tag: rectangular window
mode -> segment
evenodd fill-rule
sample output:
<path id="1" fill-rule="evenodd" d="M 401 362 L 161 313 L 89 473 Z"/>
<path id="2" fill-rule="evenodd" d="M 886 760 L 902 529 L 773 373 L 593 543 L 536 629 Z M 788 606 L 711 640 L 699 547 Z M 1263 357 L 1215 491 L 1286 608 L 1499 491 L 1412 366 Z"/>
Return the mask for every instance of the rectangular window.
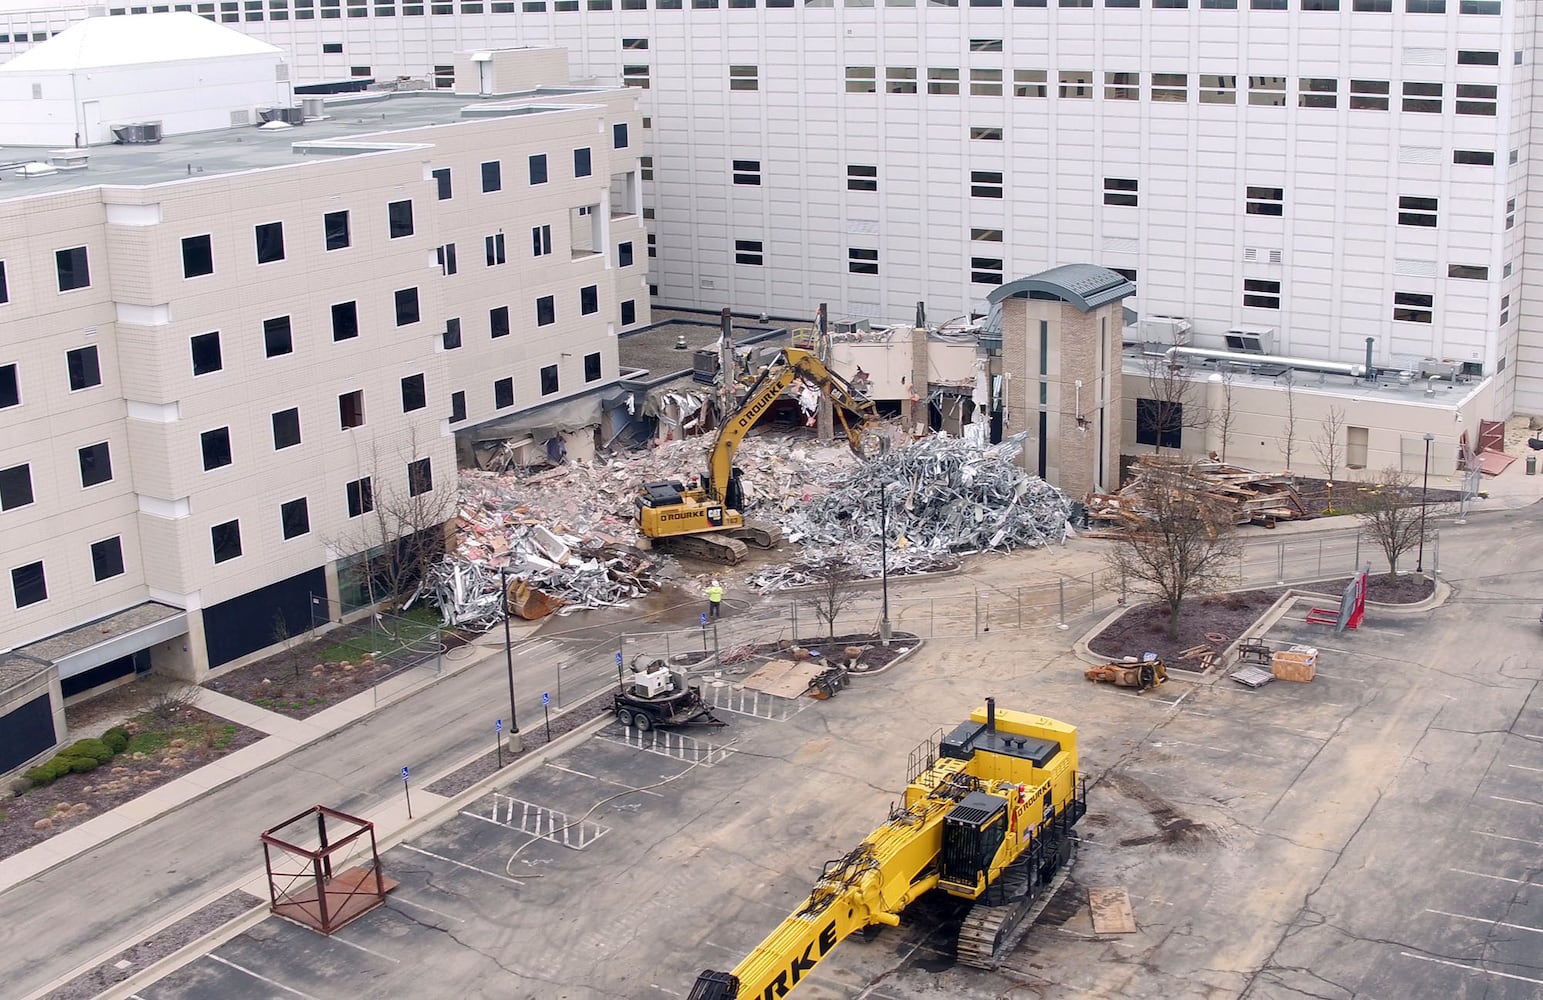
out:
<path id="1" fill-rule="evenodd" d="M 764 261 L 764 246 L 763 241 L 757 240 L 735 240 L 735 264 L 754 266 L 762 266 Z"/>
<path id="2" fill-rule="evenodd" d="M 71 391 L 76 391 L 102 384 L 97 349 L 94 345 L 69 351 L 66 355 L 68 374 Z"/>
<path id="3" fill-rule="evenodd" d="M 351 481 L 346 484 L 346 495 L 349 519 L 359 517 L 374 510 L 373 491 L 371 477 L 364 477 L 357 480 Z"/>
<path id="4" fill-rule="evenodd" d="M 1401 196 L 1399 200 L 1398 225 L 1432 228 L 1437 227 L 1438 199 L 1422 197 Z"/>
<path id="5" fill-rule="evenodd" d="M 324 214 L 325 250 L 330 251 L 346 248 L 351 245 L 349 211 L 337 211 Z"/>
<path id="6" fill-rule="evenodd" d="M 299 498 L 280 505 L 280 517 L 283 537 L 285 540 L 301 536 L 310 532 L 307 498 Z"/>
<path id="7" fill-rule="evenodd" d="M 649 181 L 654 179 L 654 164 L 652 156 L 642 156 L 640 159 L 640 175 L 642 180 Z"/>
<path id="8" fill-rule="evenodd" d="M 94 581 L 99 582 L 124 574 L 124 564 L 120 535 L 90 544 L 90 551 Z"/>
<path id="9" fill-rule="evenodd" d="M 1162 448 L 1180 449 L 1182 445 L 1182 403 L 1143 398 L 1137 398 L 1136 403 L 1137 443 Z"/>
<path id="10" fill-rule="evenodd" d="M 547 165 L 547 158 L 545 154 L 534 154 L 529 156 L 528 164 L 529 168 L 529 184 L 538 185 L 547 183 L 548 178 Z"/>
<path id="11" fill-rule="evenodd" d="M 548 295 L 540 297 L 536 300 L 536 319 L 538 327 L 555 324 L 555 296 Z"/>
<path id="12" fill-rule="evenodd" d="M 231 465 L 233 461 L 229 430 L 228 426 L 201 432 L 200 441 L 203 466 L 204 472 Z"/>
<path id="13" fill-rule="evenodd" d="M 533 248 L 533 256 L 541 256 L 552 254 L 552 233 L 550 225 L 534 226 L 532 230 Z"/>
<path id="14" fill-rule="evenodd" d="M 1138 207 L 1138 181 L 1134 179 L 1110 178 L 1104 178 L 1104 186 L 1103 201 L 1105 205 L 1131 207 Z"/>
<path id="15" fill-rule="evenodd" d="M 285 257 L 283 226 L 282 222 L 272 222 L 256 226 L 254 232 L 257 263 L 262 264 L 280 261 Z"/>
<path id="16" fill-rule="evenodd" d="M 362 426 L 365 422 L 363 390 L 359 389 L 339 395 L 338 401 L 340 428 L 344 430 Z"/>
<path id="17" fill-rule="evenodd" d="M 1270 309 L 1279 309 L 1281 285 L 1279 281 L 1260 279 L 1245 279 L 1244 286 L 1243 306 L 1248 307 Z"/>
<path id="18" fill-rule="evenodd" d="M 876 85 L 877 79 L 875 67 L 865 67 L 847 66 L 845 80 L 846 92 L 850 94 L 874 94 L 877 89 Z"/>
<path id="19" fill-rule="evenodd" d="M 56 275 L 59 292 L 64 292 L 89 287 L 90 281 L 87 248 L 82 246 L 56 251 Z"/>
<path id="20" fill-rule="evenodd" d="M 1453 154 L 1453 163 L 1461 165 L 1480 165 L 1493 166 L 1495 162 L 1495 154 L 1490 151 L 1455 150 Z"/>
<path id="21" fill-rule="evenodd" d="M 1371 12 L 1390 13 L 1392 0 L 1353 0 L 1352 9 L 1357 12 Z"/>
<path id="22" fill-rule="evenodd" d="M 23 464 L 0 470 L 0 511 L 6 511 L 32 504 L 35 498 L 30 473 L 30 465 Z"/>
<path id="23" fill-rule="evenodd" d="M 886 93 L 893 94 L 914 94 L 918 93 L 917 70 L 913 67 L 897 67 L 891 66 L 886 68 Z"/>
<path id="24" fill-rule="evenodd" d="M 449 276 L 456 274 L 458 270 L 457 252 L 455 243 L 449 243 L 436 248 L 436 259 L 441 269 L 442 275 Z"/>
<path id="25" fill-rule="evenodd" d="M 1515 218 L 1514 214 L 1516 206 L 1516 198 L 1510 198 L 1506 204 L 1505 229 L 1508 230 L 1514 227 L 1515 222 Z"/>
<path id="26" fill-rule="evenodd" d="M 1250 0 L 1250 8 L 1257 10 L 1287 10 L 1286 0 Z"/>
<path id="27" fill-rule="evenodd" d="M 580 288 L 581 306 L 581 315 L 590 315 L 598 312 L 599 308 L 598 301 L 598 286 L 592 285 Z"/>
<path id="28" fill-rule="evenodd" d="M 427 407 L 425 375 L 420 373 L 401 379 L 401 388 L 402 408 L 404 413 L 410 412 Z"/>
<path id="29" fill-rule="evenodd" d="M 393 239 L 411 236 L 414 232 L 412 200 L 403 200 L 388 204 L 389 237 Z"/>
<path id="30" fill-rule="evenodd" d="M 356 338 L 359 334 L 359 327 L 356 301 L 350 301 L 331 305 L 332 336 L 335 342 Z"/>
<path id="31" fill-rule="evenodd" d="M 1350 84 L 1349 108 L 1354 109 L 1387 111 L 1390 106 L 1390 84 L 1386 81 L 1352 80 Z"/>
<path id="32" fill-rule="evenodd" d="M 626 149 L 629 144 L 628 123 L 615 123 L 612 128 L 613 134 L 613 148 L 618 149 Z"/>
<path id="33" fill-rule="evenodd" d="M 1062 71 L 1058 74 L 1059 84 L 1059 96 L 1063 99 L 1091 99 L 1093 95 L 1093 76 L 1091 71 Z"/>
<path id="34" fill-rule="evenodd" d="M 622 81 L 624 86 L 642 89 L 650 89 L 650 67 L 645 64 L 628 64 L 623 66 Z"/>
<path id="35" fill-rule="evenodd" d="M 1252 215 L 1283 216 L 1283 188 L 1247 186 L 1246 190 L 1245 213 Z"/>
<path id="36" fill-rule="evenodd" d="M 629 326 L 636 323 L 636 308 L 634 300 L 629 299 L 621 302 L 620 310 L 621 314 L 621 322 L 623 326 Z"/>
<path id="37" fill-rule="evenodd" d="M 621 41 L 621 46 L 623 50 L 647 50 L 649 47 L 649 42 L 647 38 L 627 38 L 623 37 Z"/>
<path id="38" fill-rule="evenodd" d="M 1234 104 L 1236 99 L 1236 75 L 1199 74 L 1199 99 L 1201 103 L 1216 104 Z"/>
<path id="39" fill-rule="evenodd" d="M 499 233 L 485 237 L 485 255 L 486 265 L 490 267 L 506 264 L 505 239 L 503 233 Z"/>
<path id="40" fill-rule="evenodd" d="M 1405 0 L 1405 8 L 1407 13 L 1429 13 L 1444 14 L 1446 10 L 1446 0 Z"/>
<path id="41" fill-rule="evenodd" d="M 1402 109 L 1406 112 L 1440 114 L 1442 110 L 1442 102 L 1443 84 L 1437 83 L 1405 82 L 1402 87 L 1403 98 Z"/>
<path id="42" fill-rule="evenodd" d="M 1337 78 L 1299 78 L 1299 106 L 1314 108 L 1335 108 L 1337 104 Z"/>
<path id="43" fill-rule="evenodd" d="M 540 373 L 540 391 L 543 396 L 557 393 L 559 389 L 559 379 L 558 366 L 554 364 L 541 367 Z"/>
<path id="44" fill-rule="evenodd" d="M 1003 41 L 1000 39 L 970 39 L 970 52 L 1003 52 Z"/>
<path id="45" fill-rule="evenodd" d="M 849 248 L 848 254 L 849 262 L 849 272 L 856 274 L 875 275 L 879 274 L 879 251 L 875 249 Z"/>
<path id="46" fill-rule="evenodd" d="M 1003 92 L 1003 70 L 994 68 L 970 68 L 970 96 L 1001 96 Z"/>
<path id="47" fill-rule="evenodd" d="M 493 193 L 501 190 L 501 161 L 486 161 L 481 164 L 481 180 L 483 193 Z"/>
<path id="48" fill-rule="evenodd" d="M 109 444 L 103 442 L 78 449 L 78 456 L 82 488 L 88 488 L 111 481 L 112 473 Z"/>
<path id="49" fill-rule="evenodd" d="M 847 165 L 847 189 L 854 191 L 875 192 L 877 188 L 877 167 L 870 165 Z"/>
<path id="50" fill-rule="evenodd" d="M 1155 102 L 1164 102 L 1187 103 L 1187 73 L 1153 73 L 1151 79 L 1151 100 Z"/>
<path id="51" fill-rule="evenodd" d="M 1043 98 L 1047 96 L 1047 73 L 1043 70 L 1014 70 L 1014 97 L 1021 97 Z"/>
<path id="52" fill-rule="evenodd" d="M 1472 280 L 1488 280 L 1488 267 L 1484 266 L 1451 264 L 1448 267 L 1448 277 L 1452 278 Z"/>
<path id="53" fill-rule="evenodd" d="M 729 90 L 734 91 L 758 91 L 758 67 L 753 65 L 729 65 Z"/>
<path id="54" fill-rule="evenodd" d="M 592 171 L 591 152 L 591 147 L 581 147 L 573 149 L 573 170 L 575 178 L 590 176 Z"/>
<path id="55" fill-rule="evenodd" d="M 929 67 L 928 72 L 927 93 L 933 95 L 959 95 L 959 70 L 955 68 L 947 68 Z"/>
<path id="56" fill-rule="evenodd" d="M 270 414 L 273 445 L 275 451 L 299 445 L 301 441 L 301 428 L 298 408 L 290 408 Z"/>
<path id="57" fill-rule="evenodd" d="M 1487 15 L 1500 15 L 1502 5 L 1500 0 L 1461 0 L 1458 11 L 1462 14 Z"/>
<path id="58" fill-rule="evenodd" d="M 970 193 L 972 197 L 999 199 L 1003 198 L 1003 174 L 998 171 L 972 171 Z"/>
<path id="59" fill-rule="evenodd" d="M 193 373 L 195 377 L 220 371 L 223 367 L 219 332 L 211 332 L 190 337 L 190 349 Z"/>
<path id="60" fill-rule="evenodd" d="M 973 241 L 988 242 L 994 242 L 999 243 L 1003 241 L 1003 232 L 1001 229 L 985 228 L 972 228 L 970 238 Z"/>
<path id="61" fill-rule="evenodd" d="M 1430 324 L 1432 320 L 1433 296 L 1426 294 L 1395 292 L 1392 318 L 1396 321 Z"/>
<path id="62" fill-rule="evenodd" d="M 647 256 L 652 259 L 657 257 L 657 248 L 656 235 L 651 233 L 646 235 L 647 247 Z"/>
<path id="63" fill-rule="evenodd" d="M 760 186 L 761 182 L 761 168 L 760 161 L 742 160 L 732 160 L 733 174 L 732 180 L 735 185 Z"/>
<path id="64" fill-rule="evenodd" d="M 1287 102 L 1287 93 L 1286 78 L 1278 76 L 1250 76 L 1249 104 L 1255 106 L 1285 106 Z M 1277 9 L 1284 9 L 1284 0 L 1281 0 L 1283 6 Z M 1256 4 L 1265 0 L 1255 0 Z"/>
<path id="65" fill-rule="evenodd" d="M 489 309 L 490 339 L 497 339 L 510 335 L 511 329 L 509 307 L 505 305 Z"/>
<path id="66" fill-rule="evenodd" d="M 602 374 L 601 361 L 601 355 L 598 351 L 586 355 L 584 359 L 584 379 L 586 383 L 599 380 Z"/>
<path id="67" fill-rule="evenodd" d="M 1492 51 L 1459 50 L 1456 62 L 1460 65 L 1474 65 L 1499 66 L 1499 51 Z"/>
<path id="68" fill-rule="evenodd" d="M 1003 283 L 1003 258 L 971 257 L 971 282 L 976 283 L 999 285 Z"/>
<path id="69" fill-rule="evenodd" d="M 190 278 L 207 275 L 213 273 L 212 245 L 210 234 L 182 238 L 181 245 L 184 278 Z"/>
<path id="70" fill-rule="evenodd" d="M 446 327 L 442 334 L 442 346 L 445 351 L 459 349 L 462 345 L 461 319 L 453 317 L 446 319 Z"/>
<path id="71" fill-rule="evenodd" d="M 495 408 L 503 409 L 514 405 L 514 395 L 512 378 L 502 378 L 494 382 Z"/>
<path id="72" fill-rule="evenodd" d="M 12 569 L 11 573 L 15 605 L 18 609 L 47 600 L 47 591 L 43 561 L 38 561 L 30 564 Z"/>
<path id="73" fill-rule="evenodd" d="M 1322 12 L 1331 12 L 1340 10 L 1340 0 L 1301 0 L 1301 10 L 1305 11 Z"/>
<path id="74" fill-rule="evenodd" d="M 416 496 L 433 491 L 431 458 L 422 458 L 409 463 L 407 467 L 407 475 L 409 490 L 409 496 Z"/>
<path id="75" fill-rule="evenodd" d="M 0 409 L 12 407 L 20 405 L 21 400 L 19 385 L 18 369 L 16 364 L 0 365 Z"/>
<path id="76" fill-rule="evenodd" d="M 6 274 L 5 262 L 0 259 L 0 305 L 9 302 L 8 286 Z"/>
<path id="77" fill-rule="evenodd" d="M 453 195 L 451 168 L 440 168 L 432 171 L 432 176 L 436 184 L 437 200 L 450 200 Z"/>
<path id="78" fill-rule="evenodd" d="M 1001 141 L 1003 138 L 1003 129 L 1000 127 L 977 127 L 970 128 L 970 140 Z"/>
<path id="79" fill-rule="evenodd" d="M 466 397 L 464 391 L 456 391 L 451 393 L 451 410 L 449 422 L 454 423 L 464 421 L 467 415 L 466 406 Z"/>
<path id="80" fill-rule="evenodd" d="M 397 290 L 394 294 L 396 325 L 400 327 L 417 323 L 420 319 L 419 290 L 415 287 Z"/>
<path id="81" fill-rule="evenodd" d="M 1104 100 L 1115 100 L 1138 101 L 1140 97 L 1140 74 L 1135 72 L 1104 72 Z"/>
<path id="82" fill-rule="evenodd" d="M 633 243 L 630 241 L 618 243 L 617 256 L 617 267 L 622 268 L 633 266 L 634 261 L 634 254 Z"/>
<path id="83" fill-rule="evenodd" d="M 1497 112 L 1497 87 L 1492 85 L 1466 84 L 1458 83 L 1456 91 L 1456 114 L 1463 115 L 1494 117 Z"/>
<path id="84" fill-rule="evenodd" d="M 291 320 L 290 316 L 282 316 L 263 320 L 263 329 L 265 356 L 270 358 L 288 354 L 293 351 Z"/>

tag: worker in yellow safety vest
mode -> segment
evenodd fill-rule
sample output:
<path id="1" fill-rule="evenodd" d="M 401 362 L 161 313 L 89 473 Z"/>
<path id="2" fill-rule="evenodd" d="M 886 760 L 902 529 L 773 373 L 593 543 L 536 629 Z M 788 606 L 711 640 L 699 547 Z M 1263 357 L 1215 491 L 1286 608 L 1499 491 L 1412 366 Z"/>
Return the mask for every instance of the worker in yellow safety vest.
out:
<path id="1" fill-rule="evenodd" d="M 722 586 L 715 578 L 705 590 L 709 601 L 709 617 L 716 618 L 720 616 L 721 604 L 724 591 Z"/>

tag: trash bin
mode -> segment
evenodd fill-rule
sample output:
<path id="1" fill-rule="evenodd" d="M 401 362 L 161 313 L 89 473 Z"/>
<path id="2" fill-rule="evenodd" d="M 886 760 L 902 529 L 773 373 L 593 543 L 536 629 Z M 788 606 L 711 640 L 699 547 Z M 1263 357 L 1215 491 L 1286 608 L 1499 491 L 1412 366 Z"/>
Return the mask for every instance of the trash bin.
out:
<path id="1" fill-rule="evenodd" d="M 1534 454 L 1529 454 L 1526 458 L 1526 475 L 1531 476 L 1536 475 L 1537 471 L 1537 456 Z"/>

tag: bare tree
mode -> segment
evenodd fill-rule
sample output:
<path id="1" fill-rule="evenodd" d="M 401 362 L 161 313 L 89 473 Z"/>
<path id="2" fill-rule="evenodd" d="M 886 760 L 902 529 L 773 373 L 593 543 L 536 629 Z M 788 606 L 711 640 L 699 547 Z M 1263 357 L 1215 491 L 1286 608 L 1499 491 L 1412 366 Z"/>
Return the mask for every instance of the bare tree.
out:
<path id="1" fill-rule="evenodd" d="M 1413 478 L 1394 466 L 1389 466 L 1380 473 L 1379 481 L 1364 488 L 1357 506 L 1364 531 L 1382 550 L 1389 564 L 1389 577 L 1397 579 L 1399 558 L 1420 543 L 1423 520 L 1419 495 L 1412 487 Z"/>
<path id="2" fill-rule="evenodd" d="M 1326 417 L 1320 423 L 1318 434 L 1309 443 L 1311 449 L 1331 486 L 1337 474 L 1343 455 L 1343 446 L 1342 435 L 1345 424 L 1345 414 L 1343 409 L 1337 406 L 1331 406 Z"/>
<path id="3" fill-rule="evenodd" d="M 272 659 L 279 666 L 291 670 L 295 679 L 300 679 L 306 657 L 304 640 L 299 635 L 292 632 L 281 611 L 276 611 L 273 620 L 273 632 L 272 637 L 277 650 Z"/>
<path id="4" fill-rule="evenodd" d="M 832 556 L 810 567 L 810 575 L 813 582 L 807 602 L 820 622 L 826 623 L 828 639 L 835 639 L 835 622 L 843 610 L 855 599 L 857 592 L 855 585 L 859 577 L 853 565 L 846 558 Z"/>
<path id="5" fill-rule="evenodd" d="M 428 459 L 420 456 L 416 431 L 410 432 L 395 454 L 395 461 L 384 461 L 374 443 L 361 467 L 370 473 L 359 480 L 357 502 L 365 510 L 355 530 L 332 542 L 333 548 L 345 555 L 365 553 L 364 582 L 370 604 L 405 598 L 430 566 L 444 554 L 443 524 L 453 515 L 456 505 L 454 469 L 440 469 L 440 480 L 436 485 Z"/>
<path id="6" fill-rule="evenodd" d="M 1210 498 L 1201 485 L 1186 476 L 1183 467 L 1149 469 L 1128 491 L 1135 490 L 1135 507 L 1143 522 L 1117 541 L 1108 554 L 1110 572 L 1145 585 L 1155 592 L 1169 608 L 1169 634 L 1176 637 L 1182 608 L 1187 597 L 1220 589 L 1235 580 L 1238 548 L 1232 516 L 1225 506 Z"/>
<path id="7" fill-rule="evenodd" d="M 1237 415 L 1235 411 L 1235 375 L 1230 369 L 1220 373 L 1220 381 L 1221 407 L 1213 413 L 1212 417 L 1217 434 L 1220 440 L 1220 462 L 1227 462 L 1227 452 L 1231 437 L 1237 422 Z"/>
<path id="8" fill-rule="evenodd" d="M 1294 373 L 1288 370 L 1282 377 L 1284 380 L 1286 409 L 1282 432 L 1279 436 L 1277 446 L 1284 458 L 1287 473 L 1292 472 L 1293 455 L 1296 443 L 1296 427 L 1294 389 Z"/>
<path id="9" fill-rule="evenodd" d="M 1189 375 L 1185 368 L 1163 355 L 1150 359 L 1146 365 L 1147 395 L 1137 402 L 1138 438 L 1147 437 L 1154 442 L 1158 454 L 1166 447 L 1182 448 L 1182 431 L 1187 428 L 1204 427 L 1208 421 L 1197 399 L 1197 383 Z"/>

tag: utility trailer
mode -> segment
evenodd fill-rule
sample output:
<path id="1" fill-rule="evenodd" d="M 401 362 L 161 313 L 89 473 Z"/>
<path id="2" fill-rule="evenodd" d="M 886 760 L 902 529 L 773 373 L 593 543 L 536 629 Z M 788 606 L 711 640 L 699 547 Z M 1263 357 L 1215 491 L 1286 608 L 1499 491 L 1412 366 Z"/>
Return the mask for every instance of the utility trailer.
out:
<path id="1" fill-rule="evenodd" d="M 629 677 L 621 678 L 619 688 L 613 696 L 613 707 L 617 720 L 625 726 L 644 732 L 659 727 L 690 725 L 725 726 L 726 722 L 715 717 L 701 697 L 700 687 L 689 683 L 683 672 L 670 668 L 663 660 L 656 660 L 646 669 L 633 671 Z"/>

